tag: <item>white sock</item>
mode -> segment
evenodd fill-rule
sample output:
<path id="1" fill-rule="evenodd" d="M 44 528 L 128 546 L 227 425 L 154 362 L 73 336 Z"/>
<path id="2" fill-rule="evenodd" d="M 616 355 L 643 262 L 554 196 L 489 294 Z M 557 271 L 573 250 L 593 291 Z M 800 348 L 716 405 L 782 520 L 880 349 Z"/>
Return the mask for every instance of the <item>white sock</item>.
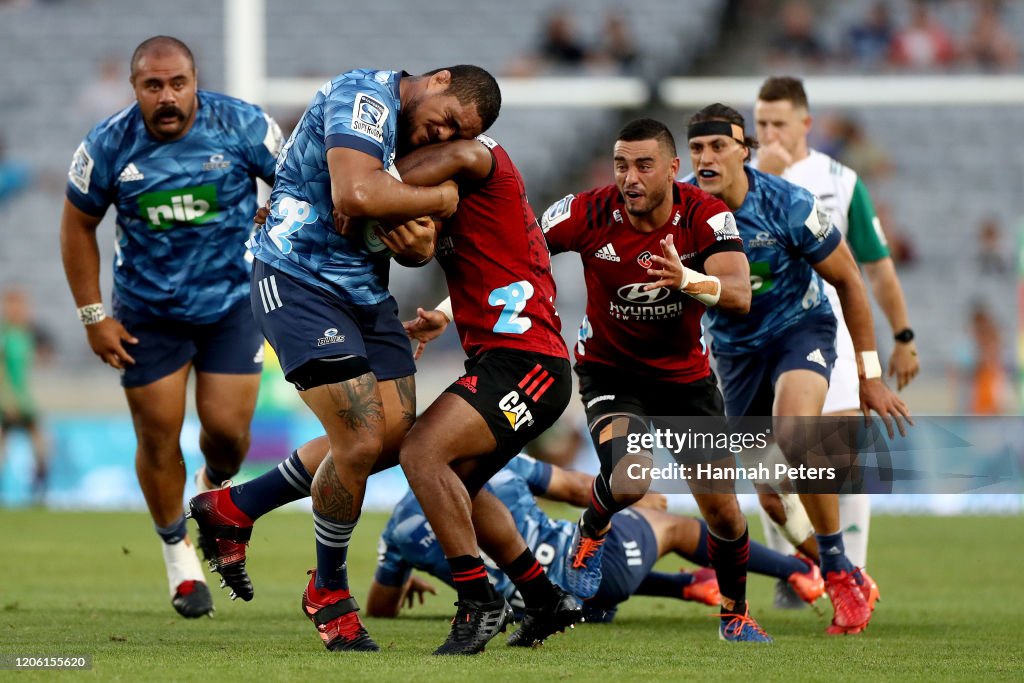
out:
<path id="1" fill-rule="evenodd" d="M 204 493 L 208 491 L 214 490 L 215 486 L 208 485 L 205 473 L 205 466 L 201 466 L 196 472 L 194 476 L 194 480 L 197 494 Z"/>
<path id="2" fill-rule="evenodd" d="M 187 538 L 174 544 L 161 543 L 169 585 L 170 597 L 174 597 L 178 586 L 185 581 L 193 580 L 205 583 L 205 579 L 199 559 L 195 549 Z"/>
<path id="3" fill-rule="evenodd" d="M 870 496 L 866 494 L 845 494 L 839 496 L 839 506 L 841 526 L 846 554 L 855 567 L 866 567 L 870 521 Z"/>
<path id="4" fill-rule="evenodd" d="M 765 545 L 773 550 L 786 555 L 790 555 L 796 553 L 796 548 L 781 534 L 776 525 L 765 510 L 759 506 L 759 510 L 765 537 Z"/>

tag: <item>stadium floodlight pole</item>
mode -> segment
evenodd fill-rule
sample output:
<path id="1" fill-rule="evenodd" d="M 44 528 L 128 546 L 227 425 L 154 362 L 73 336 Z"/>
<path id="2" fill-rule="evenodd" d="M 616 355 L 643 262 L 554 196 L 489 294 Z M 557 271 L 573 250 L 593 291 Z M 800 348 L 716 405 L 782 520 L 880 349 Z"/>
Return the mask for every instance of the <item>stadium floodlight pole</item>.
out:
<path id="1" fill-rule="evenodd" d="M 225 40 L 225 92 L 235 97 L 263 105 L 266 91 L 266 38 L 265 19 L 266 13 L 265 0 L 224 0 Z"/>

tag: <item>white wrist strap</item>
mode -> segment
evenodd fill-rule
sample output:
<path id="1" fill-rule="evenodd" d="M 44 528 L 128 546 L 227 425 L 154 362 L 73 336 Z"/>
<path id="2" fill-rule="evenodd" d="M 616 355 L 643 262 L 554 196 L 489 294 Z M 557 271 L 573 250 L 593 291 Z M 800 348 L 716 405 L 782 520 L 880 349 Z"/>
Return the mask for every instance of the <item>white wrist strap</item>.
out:
<path id="1" fill-rule="evenodd" d="M 447 318 L 448 322 L 452 322 L 453 318 L 452 306 L 450 297 L 447 298 L 435 306 L 434 310 L 440 311 Z"/>
<path id="2" fill-rule="evenodd" d="M 77 313 L 80 321 L 85 325 L 92 325 L 102 321 L 106 318 L 103 303 L 94 303 L 77 308 Z"/>
<path id="3" fill-rule="evenodd" d="M 708 306 L 715 306 L 719 302 L 721 291 L 721 284 L 719 278 L 701 273 L 683 266 L 683 279 L 680 291 Z"/>
<path id="4" fill-rule="evenodd" d="M 859 352 L 857 355 L 858 373 L 861 379 L 876 379 L 882 377 L 882 371 L 877 350 Z"/>

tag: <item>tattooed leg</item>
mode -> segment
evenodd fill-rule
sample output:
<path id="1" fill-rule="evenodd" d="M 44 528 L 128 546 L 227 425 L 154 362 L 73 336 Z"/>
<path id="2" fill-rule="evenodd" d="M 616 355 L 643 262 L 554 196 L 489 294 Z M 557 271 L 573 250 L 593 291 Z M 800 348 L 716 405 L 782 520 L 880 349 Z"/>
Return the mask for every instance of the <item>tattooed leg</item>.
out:
<path id="1" fill-rule="evenodd" d="M 345 562 L 348 543 L 360 512 L 366 481 L 381 452 L 385 431 L 385 415 L 377 381 L 371 372 L 344 382 L 318 387 L 301 393 L 303 399 L 321 421 L 327 435 L 330 452 L 317 469 L 311 488 L 317 551 L 317 587 L 329 590 L 348 590 Z"/>

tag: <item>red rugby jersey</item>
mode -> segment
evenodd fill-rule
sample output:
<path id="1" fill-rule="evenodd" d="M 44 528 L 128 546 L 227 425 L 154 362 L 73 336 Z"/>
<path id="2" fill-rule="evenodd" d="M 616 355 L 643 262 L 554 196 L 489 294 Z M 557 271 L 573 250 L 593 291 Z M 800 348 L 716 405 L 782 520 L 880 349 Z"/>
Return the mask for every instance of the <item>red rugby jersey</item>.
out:
<path id="1" fill-rule="evenodd" d="M 535 215 L 527 200 L 524 181 L 505 150 L 486 135 L 477 139 L 491 150 L 494 160 L 491 176 L 475 185 L 463 184 L 457 212 L 442 224 L 436 256 L 446 274 L 455 322 L 464 350 L 471 356 L 496 348 L 515 349 L 568 358 L 568 352 L 560 334 L 561 323 L 554 305 L 556 287 L 551 271 L 549 250 Z"/>
<path id="2" fill-rule="evenodd" d="M 681 292 L 662 288 L 644 293 L 642 286 L 658 279 L 647 275 L 651 255 L 662 255 L 659 240 L 670 234 L 684 266 L 703 272 L 704 259 L 720 251 L 744 251 L 734 218 L 724 203 L 690 184 L 674 184 L 672 213 L 665 225 L 647 234 L 633 228 L 618 188 L 613 185 L 567 196 L 550 207 L 542 217 L 542 226 L 552 253 L 574 251 L 581 254 L 587 291 L 586 313 L 575 350 L 577 362 L 605 364 L 652 379 L 683 383 L 694 382 L 710 374 L 701 318 L 707 307 Z"/>

